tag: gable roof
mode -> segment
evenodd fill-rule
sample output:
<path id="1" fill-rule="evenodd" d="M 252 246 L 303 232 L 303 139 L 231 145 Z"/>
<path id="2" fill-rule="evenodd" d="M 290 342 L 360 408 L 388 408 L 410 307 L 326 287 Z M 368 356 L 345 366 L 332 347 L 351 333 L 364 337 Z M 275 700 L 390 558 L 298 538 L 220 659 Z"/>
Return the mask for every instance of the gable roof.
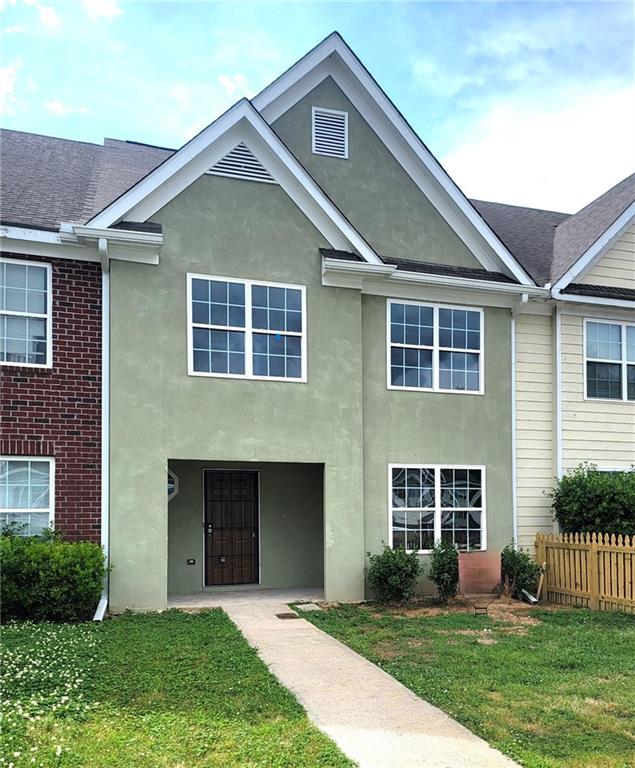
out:
<path id="1" fill-rule="evenodd" d="M 562 288 L 588 267 L 593 259 L 601 255 L 632 221 L 635 214 L 635 172 L 620 182 L 558 226 L 555 234 L 551 275 L 551 282 L 558 288 Z M 605 237 L 612 230 L 610 235 Z"/>
<path id="2" fill-rule="evenodd" d="M 269 123 L 273 122 L 326 78 L 330 76 L 431 203 L 485 268 L 491 271 L 502 270 L 523 284 L 533 285 L 532 279 L 475 209 L 469 201 L 338 32 L 333 32 L 262 91 L 254 97 L 253 104 Z"/>
<path id="3" fill-rule="evenodd" d="M 98 228 L 110 227 L 121 220 L 145 221 L 239 145 L 244 143 L 313 224 L 334 247 L 346 247 L 354 249 L 368 262 L 378 264 L 381 260 L 363 237 L 350 223 L 247 99 L 241 99 L 177 151 L 172 154 L 88 221 L 87 226 Z"/>

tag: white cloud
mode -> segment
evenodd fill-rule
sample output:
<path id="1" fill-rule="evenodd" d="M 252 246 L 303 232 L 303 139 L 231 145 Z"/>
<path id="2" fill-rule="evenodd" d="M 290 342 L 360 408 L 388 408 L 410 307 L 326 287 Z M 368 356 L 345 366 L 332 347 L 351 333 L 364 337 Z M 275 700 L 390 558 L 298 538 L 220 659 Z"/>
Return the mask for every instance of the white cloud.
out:
<path id="1" fill-rule="evenodd" d="M 17 74 L 20 67 L 20 62 L 16 62 L 0 69 L 0 114 L 5 115 L 9 115 L 14 114 L 17 101 L 15 93 L 15 87 L 17 78 Z"/>
<path id="2" fill-rule="evenodd" d="M 116 0 L 82 0 L 82 6 L 88 17 L 93 22 L 97 21 L 102 18 L 110 20 L 119 15 L 123 12 Z"/>
<path id="3" fill-rule="evenodd" d="M 446 98 L 451 98 L 467 86 L 482 85 L 485 79 L 481 76 L 459 75 L 442 69 L 434 62 L 428 59 L 417 59 L 412 62 L 411 68 L 418 85 L 429 93 Z"/>
<path id="4" fill-rule="evenodd" d="M 6 35 L 23 33 L 26 31 L 24 26 L 15 25 L 15 26 L 6 27 L 1 32 Z"/>
<path id="5" fill-rule="evenodd" d="M 44 107 L 46 111 L 59 116 L 66 116 L 70 114 L 88 114 L 88 110 L 85 106 L 75 107 L 64 104 L 56 99 L 45 102 Z"/>
<path id="6" fill-rule="evenodd" d="M 252 98 L 255 94 L 249 87 L 247 78 L 245 75 L 237 73 L 233 75 L 224 74 L 218 75 L 218 81 L 228 95 L 232 96 Z"/>
<path id="7" fill-rule="evenodd" d="M 51 33 L 57 32 L 61 28 L 62 24 L 61 18 L 53 6 L 49 6 L 42 3 L 37 0 L 23 0 L 24 4 L 33 7 L 37 10 L 40 23 Z"/>
<path id="8" fill-rule="evenodd" d="M 477 122 L 463 142 L 442 159 L 445 168 L 469 197 L 568 212 L 577 210 L 635 170 L 635 88 L 599 83 L 583 93 L 562 94 L 561 107 L 548 109 L 538 104 L 518 106 L 508 102 L 497 103 Z"/>

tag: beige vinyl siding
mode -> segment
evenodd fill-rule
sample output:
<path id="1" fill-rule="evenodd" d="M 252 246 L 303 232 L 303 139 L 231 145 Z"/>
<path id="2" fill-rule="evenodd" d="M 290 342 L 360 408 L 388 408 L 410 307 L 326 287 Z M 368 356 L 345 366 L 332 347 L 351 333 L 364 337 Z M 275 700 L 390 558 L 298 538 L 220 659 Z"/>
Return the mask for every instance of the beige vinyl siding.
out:
<path id="1" fill-rule="evenodd" d="M 617 286 L 631 289 L 635 289 L 635 224 L 627 230 L 613 247 L 602 257 L 598 263 L 594 266 L 577 281 L 589 285 Z"/>
<path id="2" fill-rule="evenodd" d="M 627 468 L 635 463 L 635 402 L 584 399 L 584 388 L 585 366 L 583 340 L 584 316 L 562 313 L 562 454 L 564 471 L 586 461 L 592 462 L 603 468 Z M 620 313 L 615 319 L 634 319 L 632 314 Z M 603 319 L 611 319 L 612 314 Z"/>
<path id="3" fill-rule="evenodd" d="M 552 532 L 553 528 L 551 509 L 551 500 L 547 494 L 553 488 L 555 472 L 554 466 L 553 399 L 554 395 L 552 319 L 550 315 L 521 314 L 516 321 L 516 496 L 519 546 L 532 550 L 536 531 Z"/>

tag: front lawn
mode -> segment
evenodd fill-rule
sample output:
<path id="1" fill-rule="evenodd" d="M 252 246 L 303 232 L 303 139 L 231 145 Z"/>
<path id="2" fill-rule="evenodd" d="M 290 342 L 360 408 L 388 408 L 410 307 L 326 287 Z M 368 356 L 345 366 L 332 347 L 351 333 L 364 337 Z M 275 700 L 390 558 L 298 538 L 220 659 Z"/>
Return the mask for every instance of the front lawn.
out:
<path id="1" fill-rule="evenodd" d="M 351 765 L 328 738 L 311 725 L 299 704 L 272 676 L 224 613 L 218 610 L 195 614 L 172 612 L 149 615 L 127 615 L 96 625 L 15 624 L 3 628 L 3 658 L 2 681 L 3 716 L 0 766 L 48 766 L 148 768 L 240 767 L 324 766 L 339 768 Z"/>
<path id="2" fill-rule="evenodd" d="M 342 606 L 304 615 L 318 626 L 390 673 L 421 697 L 442 709 L 527 768 L 627 768 L 635 766 L 635 617 L 582 610 L 537 610 L 517 605 L 494 607 L 494 617 L 476 617 L 466 609 L 442 611 L 415 607 L 403 610 L 363 606 Z"/>

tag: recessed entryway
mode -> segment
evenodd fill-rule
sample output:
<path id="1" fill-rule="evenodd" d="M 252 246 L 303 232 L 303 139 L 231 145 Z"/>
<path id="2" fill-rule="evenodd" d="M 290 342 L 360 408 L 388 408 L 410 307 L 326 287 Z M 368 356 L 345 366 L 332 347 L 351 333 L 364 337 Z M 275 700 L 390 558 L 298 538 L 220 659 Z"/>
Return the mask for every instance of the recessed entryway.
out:
<path id="1" fill-rule="evenodd" d="M 169 459 L 168 469 L 179 478 L 179 493 L 167 503 L 168 525 L 168 596 L 189 595 L 199 592 L 230 590 L 287 589 L 322 588 L 324 583 L 324 467 L 320 464 L 299 463 L 231 462 L 216 460 L 187 460 Z"/>

